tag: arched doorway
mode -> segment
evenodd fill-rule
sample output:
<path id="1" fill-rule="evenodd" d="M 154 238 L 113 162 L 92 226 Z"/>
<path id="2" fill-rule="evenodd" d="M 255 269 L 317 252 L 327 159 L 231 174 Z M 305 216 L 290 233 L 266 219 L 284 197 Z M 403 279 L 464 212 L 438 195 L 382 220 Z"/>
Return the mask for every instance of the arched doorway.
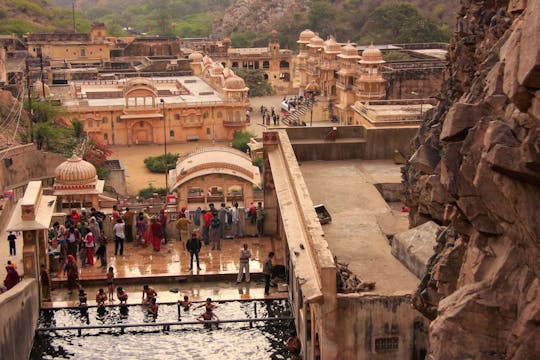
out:
<path id="1" fill-rule="evenodd" d="M 137 121 L 132 127 L 132 140 L 134 144 L 147 144 L 153 142 L 153 129 L 151 123 L 147 121 Z"/>

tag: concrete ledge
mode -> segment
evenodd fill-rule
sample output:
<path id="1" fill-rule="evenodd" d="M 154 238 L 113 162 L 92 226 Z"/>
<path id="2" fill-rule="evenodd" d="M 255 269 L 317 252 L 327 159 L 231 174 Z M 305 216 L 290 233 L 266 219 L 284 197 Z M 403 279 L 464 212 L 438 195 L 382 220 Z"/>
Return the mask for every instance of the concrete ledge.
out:
<path id="1" fill-rule="evenodd" d="M 1 295 L 0 296 L 0 355 L 2 359 L 28 359 L 33 345 L 34 335 L 39 315 L 39 295 L 38 284 L 35 279 L 30 278 L 22 281 L 14 287 Z"/>
<path id="2" fill-rule="evenodd" d="M 441 227 L 431 221 L 406 231 L 393 236 L 391 253 L 405 266 L 421 280 L 425 274 L 427 262 L 434 252 L 433 248 L 436 244 L 437 233 Z"/>

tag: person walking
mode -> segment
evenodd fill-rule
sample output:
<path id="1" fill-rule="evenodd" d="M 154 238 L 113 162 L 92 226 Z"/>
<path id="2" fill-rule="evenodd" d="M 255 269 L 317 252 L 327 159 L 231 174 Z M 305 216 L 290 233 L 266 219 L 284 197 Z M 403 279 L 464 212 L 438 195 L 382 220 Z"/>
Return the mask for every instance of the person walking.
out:
<path id="1" fill-rule="evenodd" d="M 148 222 L 143 212 L 139 212 L 136 225 L 137 233 L 137 239 L 140 244 L 145 248 L 148 244 L 148 237 L 147 233 L 148 227 Z"/>
<path id="2" fill-rule="evenodd" d="M 68 231 L 67 234 L 68 254 L 73 256 L 77 260 L 78 245 L 81 241 L 81 238 L 80 233 L 74 226 L 70 226 Z"/>
<path id="3" fill-rule="evenodd" d="M 261 202 L 258 202 L 258 205 L 256 211 L 256 224 L 258 237 L 262 237 L 264 234 L 264 225 L 265 211 L 263 207 Z"/>
<path id="4" fill-rule="evenodd" d="M 191 238 L 187 240 L 186 245 L 186 249 L 189 251 L 190 255 L 190 272 L 193 268 L 193 260 L 194 256 L 196 258 L 197 268 L 199 270 L 201 270 L 200 265 L 199 258 L 199 254 L 202 244 L 201 245 L 201 240 L 197 237 L 197 233 L 193 231 Z"/>
<path id="5" fill-rule="evenodd" d="M 272 273 L 273 266 L 272 261 L 272 260 L 274 256 L 274 252 L 270 252 L 267 258 L 264 263 L 263 267 L 263 271 L 265 278 L 265 284 L 264 293 L 266 296 L 269 295 L 270 284 Z"/>
<path id="6" fill-rule="evenodd" d="M 238 208 L 238 204 L 239 203 L 235 202 L 231 210 L 232 218 L 232 235 L 236 238 L 241 238 L 243 237 L 243 233 L 242 228 L 240 221 L 241 213 L 239 209 Z"/>
<path id="7" fill-rule="evenodd" d="M 246 282 L 250 282 L 249 261 L 251 256 L 251 252 L 249 251 L 248 246 L 247 244 L 244 244 L 242 249 L 240 250 L 239 271 L 237 278 L 237 283 L 240 283 L 242 280 L 243 273 L 245 273 L 245 280 Z"/>
<path id="8" fill-rule="evenodd" d="M 168 221 L 168 217 L 166 213 L 164 208 L 160 209 L 159 223 L 160 223 L 162 229 L 161 231 L 161 235 L 165 244 L 166 243 L 168 242 L 167 225 Z"/>
<path id="9" fill-rule="evenodd" d="M 160 222 L 158 220 L 156 216 L 153 216 L 151 220 L 149 231 L 150 242 L 152 243 L 153 249 L 154 251 L 158 252 L 160 251 L 162 235 L 162 226 Z"/>
<path id="10" fill-rule="evenodd" d="M 45 264 L 41 264 L 40 267 L 41 292 L 43 302 L 44 301 L 50 301 L 51 299 L 51 293 L 50 280 L 48 272 L 47 272 Z"/>
<path id="11" fill-rule="evenodd" d="M 113 229 L 113 233 L 115 237 L 115 256 L 119 255 L 118 254 L 118 250 L 120 250 L 120 256 L 123 256 L 124 249 L 125 231 L 125 225 L 121 217 L 118 217 L 117 220 L 116 224 L 114 224 Z"/>
<path id="12" fill-rule="evenodd" d="M 72 255 L 68 255 L 68 261 L 66 265 L 67 281 L 69 293 L 70 295 L 77 284 L 78 286 L 77 282 L 78 278 L 79 278 L 78 269 L 75 257 Z"/>
<path id="13" fill-rule="evenodd" d="M 135 215 L 134 211 L 130 210 L 130 208 L 126 208 L 126 212 L 122 215 L 122 218 L 125 224 L 125 229 L 126 241 L 129 243 L 133 242 L 133 227 Z"/>
<path id="14" fill-rule="evenodd" d="M 218 217 L 218 215 L 217 211 L 213 211 L 212 217 L 210 221 L 210 225 L 209 234 L 210 242 L 212 245 L 212 250 L 221 250 L 221 238 L 219 235 L 220 225 L 221 223 Z"/>
<path id="15" fill-rule="evenodd" d="M 203 231 L 202 233 L 204 244 L 207 245 L 209 244 L 209 239 L 210 239 L 209 235 L 210 227 L 210 222 L 212 218 L 212 214 L 210 211 L 202 210 L 203 222 Z"/>
<path id="16" fill-rule="evenodd" d="M 11 231 L 10 231 L 8 236 L 7 239 L 9 243 L 9 250 L 10 256 L 16 256 L 16 240 L 17 238 L 15 234 Z"/>

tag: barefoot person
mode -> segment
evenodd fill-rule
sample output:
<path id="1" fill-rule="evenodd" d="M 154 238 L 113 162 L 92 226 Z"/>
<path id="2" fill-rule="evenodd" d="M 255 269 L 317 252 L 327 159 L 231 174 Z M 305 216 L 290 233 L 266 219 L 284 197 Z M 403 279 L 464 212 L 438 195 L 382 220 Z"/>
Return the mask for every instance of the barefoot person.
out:
<path id="1" fill-rule="evenodd" d="M 158 305 L 155 297 L 150 299 L 148 306 L 148 314 L 152 316 L 153 316 L 154 319 L 156 319 L 158 315 Z"/>
<path id="2" fill-rule="evenodd" d="M 142 298 L 142 304 L 146 304 L 146 305 L 150 303 L 153 298 L 154 300 L 157 296 L 157 293 L 154 288 L 151 287 L 145 284 L 143 287 Z"/>
<path id="3" fill-rule="evenodd" d="M 205 302 L 195 307 L 194 309 L 198 309 L 199 308 L 204 307 L 207 309 L 213 310 L 218 307 L 217 306 L 217 305 L 213 303 L 211 298 L 207 298 Z"/>
<path id="4" fill-rule="evenodd" d="M 98 307 L 104 307 L 107 300 L 107 293 L 106 295 L 103 288 L 100 288 L 97 293 L 96 296 L 96 302 Z"/>
<path id="5" fill-rule="evenodd" d="M 189 311 L 192 305 L 192 303 L 189 299 L 188 295 L 184 295 L 183 300 L 179 300 L 178 302 L 179 306 L 181 306 L 182 307 L 184 311 Z"/>
<path id="6" fill-rule="evenodd" d="M 215 313 L 213 312 L 211 308 L 206 308 L 205 312 L 201 313 L 201 314 L 197 319 L 198 321 L 203 322 L 204 322 L 204 327 L 207 328 L 211 328 L 213 323 L 207 322 L 212 320 L 219 321 L 219 319 Z M 218 328 L 218 323 L 216 323 L 216 328 Z"/>
<path id="7" fill-rule="evenodd" d="M 121 287 L 119 286 L 117 289 L 117 297 L 120 302 L 120 305 L 127 305 L 128 295 L 126 291 Z"/>
<path id="8" fill-rule="evenodd" d="M 114 293 L 114 279 L 115 275 L 114 273 L 114 269 L 112 266 L 108 268 L 107 276 L 108 296 L 108 300 L 112 302 L 113 301 L 114 301 L 113 297 Z"/>

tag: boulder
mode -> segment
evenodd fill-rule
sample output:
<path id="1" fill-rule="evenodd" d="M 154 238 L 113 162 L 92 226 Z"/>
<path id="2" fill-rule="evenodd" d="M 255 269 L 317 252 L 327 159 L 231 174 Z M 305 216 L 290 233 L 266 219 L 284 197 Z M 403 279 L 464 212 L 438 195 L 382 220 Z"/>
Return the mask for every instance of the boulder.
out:
<path id="1" fill-rule="evenodd" d="M 523 29 L 520 41 L 519 62 L 517 77 L 519 84 L 526 87 L 536 89 L 540 88 L 540 0 L 530 0 L 523 21 Z"/>
<path id="2" fill-rule="evenodd" d="M 430 257 L 434 254 L 434 247 L 436 244 L 436 239 L 438 234 L 442 228 L 433 221 L 429 221 L 421 225 L 401 233 L 395 234 L 392 240 L 392 244 L 391 253 L 414 274 L 420 279 L 426 274 L 426 266 Z"/>

